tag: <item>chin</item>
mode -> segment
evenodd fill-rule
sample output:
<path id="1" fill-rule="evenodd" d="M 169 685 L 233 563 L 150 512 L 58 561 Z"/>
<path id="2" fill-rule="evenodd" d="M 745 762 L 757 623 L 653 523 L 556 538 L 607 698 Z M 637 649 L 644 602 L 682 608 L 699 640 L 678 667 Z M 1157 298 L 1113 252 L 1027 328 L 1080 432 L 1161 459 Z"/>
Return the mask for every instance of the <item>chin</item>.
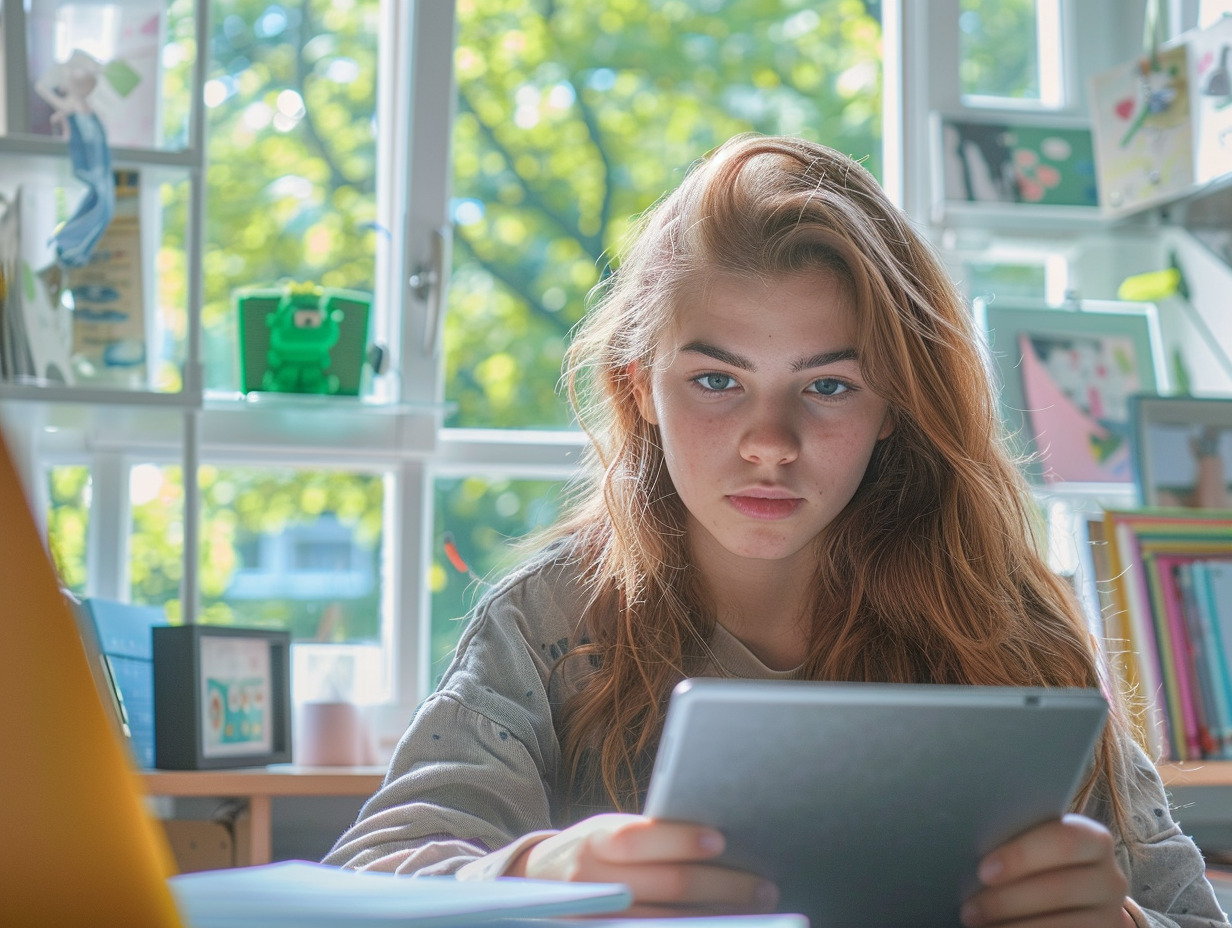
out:
<path id="1" fill-rule="evenodd" d="M 724 545 L 725 549 L 734 556 L 751 560 L 766 561 L 775 561 L 784 560 L 795 557 L 809 547 L 808 541 L 802 544 L 788 541 L 767 542 L 763 540 L 761 542 L 745 539 L 737 544 Z"/>

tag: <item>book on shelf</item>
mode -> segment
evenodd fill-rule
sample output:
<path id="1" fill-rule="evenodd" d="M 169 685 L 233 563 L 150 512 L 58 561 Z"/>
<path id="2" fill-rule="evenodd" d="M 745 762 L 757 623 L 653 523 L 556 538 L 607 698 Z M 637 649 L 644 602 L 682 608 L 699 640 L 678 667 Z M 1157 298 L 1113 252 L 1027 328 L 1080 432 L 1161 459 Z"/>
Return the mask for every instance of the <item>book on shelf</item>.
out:
<path id="1" fill-rule="evenodd" d="M 1110 608 L 1105 613 L 1105 635 L 1112 669 L 1122 677 L 1137 700 L 1133 707 L 1148 746 L 1160 756 L 1176 760 L 1232 758 L 1232 682 L 1227 665 L 1232 654 L 1232 511 L 1210 510 L 1137 509 L 1107 511 L 1104 518 L 1105 568 L 1102 583 L 1108 587 Z"/>

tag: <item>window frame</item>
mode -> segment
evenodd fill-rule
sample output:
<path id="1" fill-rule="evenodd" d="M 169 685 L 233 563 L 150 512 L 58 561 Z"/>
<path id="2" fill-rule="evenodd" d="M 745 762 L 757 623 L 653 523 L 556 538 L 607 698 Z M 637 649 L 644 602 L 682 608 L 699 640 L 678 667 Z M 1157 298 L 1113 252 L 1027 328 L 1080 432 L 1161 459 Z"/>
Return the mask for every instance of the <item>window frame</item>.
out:
<path id="1" fill-rule="evenodd" d="M 316 431 L 299 432 L 304 409 L 293 403 L 254 404 L 208 397 L 200 410 L 186 413 L 183 433 L 115 415 L 115 407 L 87 407 L 83 433 L 49 432 L 39 415 L 13 417 L 28 428 L 29 448 L 17 445 L 35 475 L 61 463 L 89 464 L 93 488 L 87 548 L 89 594 L 125 599 L 129 524 L 128 469 L 138 461 L 196 464 L 338 466 L 389 473 L 385 505 L 385 603 L 382 616 L 394 703 L 411 708 L 425 696 L 430 678 L 431 592 L 427 581 L 433 556 L 434 480 L 467 473 L 555 480 L 575 473 L 585 445 L 581 432 L 444 428 L 443 362 L 437 339 L 441 322 L 433 310 L 448 288 L 450 168 L 454 97 L 453 52 L 456 26 L 453 2 L 384 0 L 379 48 L 378 123 L 382 127 L 377 159 L 379 222 L 390 234 L 378 241 L 375 298 L 379 334 L 392 349 L 393 397 L 376 404 L 324 404 L 312 410 Z M 907 155 L 927 151 L 929 112 L 964 110 L 957 69 L 959 0 L 885 0 L 882 6 L 884 57 L 883 159 L 886 191 L 913 216 L 928 217 L 930 176 L 926 158 Z M 1061 4 L 1062 60 L 1068 112 L 1076 112 L 1078 80 L 1118 58 L 1113 47 L 1077 63 L 1071 37 L 1109 11 L 1110 0 L 1091 3 L 1057 0 Z M 195 530 L 199 499 L 185 480 L 185 530 Z M 44 479 L 33 481 L 32 495 L 41 520 L 48 502 Z M 195 597 L 196 563 L 185 563 L 185 598 Z M 200 370 L 187 370 L 185 385 L 200 384 Z M 344 429 L 345 443 L 325 436 L 332 428 Z"/>

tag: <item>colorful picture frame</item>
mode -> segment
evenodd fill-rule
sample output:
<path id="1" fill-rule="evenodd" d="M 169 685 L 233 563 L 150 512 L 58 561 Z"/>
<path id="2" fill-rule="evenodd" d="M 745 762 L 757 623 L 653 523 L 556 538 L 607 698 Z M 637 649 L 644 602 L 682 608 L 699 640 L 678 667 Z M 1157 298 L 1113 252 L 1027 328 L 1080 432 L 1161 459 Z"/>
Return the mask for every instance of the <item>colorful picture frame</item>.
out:
<path id="1" fill-rule="evenodd" d="M 1209 509 L 1232 509 L 1232 397 L 1208 397 L 1139 395 L 1130 398 L 1134 478 L 1141 505 Z"/>
<path id="2" fill-rule="evenodd" d="M 254 766 L 291 761 L 290 634 L 284 631 L 198 625 L 155 627 L 153 631 L 155 764 L 158 769 L 208 769 Z"/>
<path id="3" fill-rule="evenodd" d="M 1100 217 L 1094 144 L 1089 122 L 1065 117 L 956 115 L 933 113 L 931 119 L 933 210 L 936 222 L 947 222 L 968 215 L 982 222 L 999 217 L 1019 222 L 1031 220 L 1074 220 L 1098 222 Z"/>
<path id="4" fill-rule="evenodd" d="M 1088 301 L 1076 309 L 998 305 L 976 299 L 975 313 L 987 336 L 993 372 L 999 382 L 1001 415 L 1029 479 L 1038 484 L 1079 483 L 1127 483 L 1133 481 L 1129 398 L 1138 393 L 1159 393 L 1167 389 L 1155 305 Z"/>

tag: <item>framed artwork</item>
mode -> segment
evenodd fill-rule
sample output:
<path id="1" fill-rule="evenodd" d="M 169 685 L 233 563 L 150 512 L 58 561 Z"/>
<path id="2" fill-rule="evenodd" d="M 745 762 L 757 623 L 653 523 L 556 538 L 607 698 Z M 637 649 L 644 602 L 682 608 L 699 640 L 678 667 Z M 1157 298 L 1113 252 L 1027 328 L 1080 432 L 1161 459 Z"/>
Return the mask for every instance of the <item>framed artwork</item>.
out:
<path id="1" fill-rule="evenodd" d="M 1225 16 L 1207 28 L 1193 33 L 1189 41 L 1189 51 L 1192 77 L 1194 116 L 1195 182 L 1203 184 L 1227 174 L 1232 164 L 1232 16 Z"/>
<path id="2" fill-rule="evenodd" d="M 1187 45 L 1180 44 L 1091 76 L 1089 84 L 1089 108 L 1092 115 L 1101 207 L 1106 216 L 1122 216 L 1175 198 L 1194 184 L 1194 145 Z"/>
<path id="3" fill-rule="evenodd" d="M 938 221 L 966 212 L 985 218 L 994 213 L 1017 217 L 1099 219 L 1099 198 L 1091 127 L 1082 120 L 1025 116 L 1011 120 L 1002 115 L 995 118 L 934 113 L 931 119 L 934 208 Z"/>
<path id="4" fill-rule="evenodd" d="M 1142 505 L 1215 509 L 1232 508 L 1232 398 L 1198 398 L 1187 396 L 1138 395 L 1130 398 L 1134 478 Z"/>
<path id="5" fill-rule="evenodd" d="M 1023 459 L 1028 477 L 1038 483 L 1052 484 L 1065 482 L 1126 483 L 1132 482 L 1130 397 L 1140 393 L 1156 393 L 1165 387 L 1155 306 L 1114 302 L 1084 302 L 1080 310 L 993 304 L 977 299 L 975 310 L 988 339 L 993 371 L 999 382 L 1002 418 Z"/>
<path id="6" fill-rule="evenodd" d="M 288 632 L 220 626 L 188 625 L 153 628 L 155 766 L 161 769 L 205 769 L 259 765 L 291 761 L 290 662 L 290 637 Z"/>

